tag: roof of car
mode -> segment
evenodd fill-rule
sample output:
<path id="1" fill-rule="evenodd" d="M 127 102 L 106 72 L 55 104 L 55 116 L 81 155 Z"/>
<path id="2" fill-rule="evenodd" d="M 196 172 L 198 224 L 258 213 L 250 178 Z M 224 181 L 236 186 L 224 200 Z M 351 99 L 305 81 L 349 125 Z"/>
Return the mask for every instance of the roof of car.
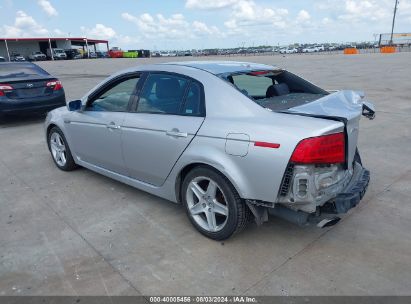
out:
<path id="1" fill-rule="evenodd" d="M 280 69 L 274 66 L 256 63 L 245 62 L 227 61 L 183 61 L 181 62 L 171 62 L 165 64 L 172 65 L 178 65 L 201 69 L 216 75 L 230 73 L 249 71 L 263 70 L 267 70 Z"/>

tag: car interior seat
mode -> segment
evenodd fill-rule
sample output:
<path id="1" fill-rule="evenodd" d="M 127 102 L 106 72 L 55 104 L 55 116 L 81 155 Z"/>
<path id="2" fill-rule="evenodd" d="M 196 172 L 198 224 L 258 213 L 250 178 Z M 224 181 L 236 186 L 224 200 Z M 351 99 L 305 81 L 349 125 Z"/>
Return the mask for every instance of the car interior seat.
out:
<path id="1" fill-rule="evenodd" d="M 177 113 L 179 112 L 182 96 L 180 84 L 178 80 L 174 78 L 164 78 L 156 80 L 156 84 L 155 93 L 157 100 L 157 104 L 154 106 L 159 110 L 166 113 Z"/>
<path id="2" fill-rule="evenodd" d="M 266 92 L 266 98 L 270 98 L 276 96 L 280 96 L 289 94 L 290 92 L 288 85 L 285 83 L 280 83 L 278 84 L 274 84 L 268 87 L 267 91 Z"/>

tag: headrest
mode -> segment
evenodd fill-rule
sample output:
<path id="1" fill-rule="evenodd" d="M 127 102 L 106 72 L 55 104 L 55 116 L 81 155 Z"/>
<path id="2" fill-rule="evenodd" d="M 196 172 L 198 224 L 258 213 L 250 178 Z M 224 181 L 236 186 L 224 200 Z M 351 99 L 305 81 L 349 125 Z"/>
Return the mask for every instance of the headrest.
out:
<path id="1" fill-rule="evenodd" d="M 279 84 L 275 84 L 268 87 L 266 94 L 266 98 L 269 98 L 275 96 L 280 96 L 289 94 L 290 92 L 288 85 L 285 83 L 281 83 Z"/>
<path id="2" fill-rule="evenodd" d="M 164 78 L 156 81 L 156 97 L 160 99 L 175 98 L 179 96 L 180 94 L 180 85 L 178 80 L 174 78 Z"/>

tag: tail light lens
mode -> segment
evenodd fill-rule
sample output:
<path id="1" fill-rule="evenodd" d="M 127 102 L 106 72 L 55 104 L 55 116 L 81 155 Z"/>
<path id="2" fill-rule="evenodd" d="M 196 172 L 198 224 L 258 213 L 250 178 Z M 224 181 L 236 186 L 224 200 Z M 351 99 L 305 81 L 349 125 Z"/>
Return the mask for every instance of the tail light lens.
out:
<path id="1" fill-rule="evenodd" d="M 50 81 L 46 83 L 47 88 L 48 87 L 52 87 L 54 91 L 57 91 L 63 89 L 63 87 L 61 81 L 55 80 L 51 81 Z"/>
<path id="2" fill-rule="evenodd" d="M 326 164 L 345 163 L 345 137 L 344 133 L 337 133 L 335 134 L 327 135 L 316 137 L 308 138 L 303 140 L 298 144 L 293 153 L 291 157 L 291 162 L 295 163 L 306 164 Z"/>
<path id="3" fill-rule="evenodd" d="M 11 85 L 5 84 L 0 84 L 0 96 L 5 96 L 6 91 L 10 91 L 14 89 L 13 88 Z"/>

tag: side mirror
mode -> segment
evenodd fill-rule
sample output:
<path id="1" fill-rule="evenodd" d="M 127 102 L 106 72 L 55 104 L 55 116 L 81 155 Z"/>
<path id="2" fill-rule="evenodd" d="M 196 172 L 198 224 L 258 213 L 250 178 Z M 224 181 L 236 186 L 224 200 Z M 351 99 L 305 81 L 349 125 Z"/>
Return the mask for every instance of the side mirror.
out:
<path id="1" fill-rule="evenodd" d="M 81 100 L 73 100 L 75 101 L 71 101 L 68 103 L 68 107 L 69 111 L 77 111 L 81 110 L 82 106 L 82 104 Z"/>

